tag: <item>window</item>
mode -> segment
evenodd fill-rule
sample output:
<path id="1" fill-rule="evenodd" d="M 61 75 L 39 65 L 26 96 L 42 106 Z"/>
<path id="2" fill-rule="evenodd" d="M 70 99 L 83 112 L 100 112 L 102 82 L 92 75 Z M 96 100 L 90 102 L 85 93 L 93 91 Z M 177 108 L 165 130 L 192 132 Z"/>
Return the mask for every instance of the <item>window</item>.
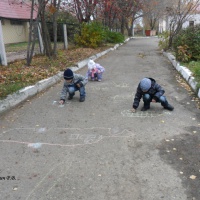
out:
<path id="1" fill-rule="evenodd" d="M 11 25 L 23 25 L 23 22 L 19 20 L 10 20 Z"/>
<path id="2" fill-rule="evenodd" d="M 1 19 L 1 24 L 4 25 L 5 25 L 5 23 L 4 19 Z"/>
<path id="3" fill-rule="evenodd" d="M 194 21 L 189 21 L 189 27 L 194 27 Z"/>

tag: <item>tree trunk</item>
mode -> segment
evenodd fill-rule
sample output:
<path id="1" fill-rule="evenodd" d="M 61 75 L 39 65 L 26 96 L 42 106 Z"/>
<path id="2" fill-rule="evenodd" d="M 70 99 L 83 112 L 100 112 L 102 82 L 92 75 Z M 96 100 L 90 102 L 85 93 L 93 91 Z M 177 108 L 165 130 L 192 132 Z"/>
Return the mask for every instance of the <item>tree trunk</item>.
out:
<path id="1" fill-rule="evenodd" d="M 34 50 L 35 42 L 35 36 L 32 41 L 32 34 L 34 30 L 33 18 L 34 4 L 34 0 L 32 0 L 31 11 L 30 27 L 29 28 L 29 36 L 27 50 L 27 54 L 26 65 L 29 66 L 30 66 L 32 59 Z"/>

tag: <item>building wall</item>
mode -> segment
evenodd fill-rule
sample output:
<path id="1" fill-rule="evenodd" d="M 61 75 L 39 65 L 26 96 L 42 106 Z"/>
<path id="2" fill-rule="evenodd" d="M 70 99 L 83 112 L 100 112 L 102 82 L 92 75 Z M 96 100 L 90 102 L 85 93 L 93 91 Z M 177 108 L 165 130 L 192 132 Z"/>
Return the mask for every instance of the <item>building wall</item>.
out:
<path id="1" fill-rule="evenodd" d="M 2 21 L 2 27 L 4 43 L 5 44 L 13 43 L 26 42 L 28 41 L 28 29 L 29 23 L 27 22 L 23 22 L 22 25 L 12 25 L 10 22 L 10 20 L 4 19 Z"/>
<path id="2" fill-rule="evenodd" d="M 194 25 L 200 24 L 200 14 L 195 14 L 197 15 L 191 15 L 186 22 L 183 23 L 182 28 L 186 28 L 189 27 L 190 21 L 193 21 L 194 23 Z M 170 18 L 162 19 L 162 17 L 159 21 L 159 32 L 163 33 L 161 32 L 168 30 L 168 26 Z"/>
<path id="3" fill-rule="evenodd" d="M 194 21 L 194 25 L 200 24 L 200 14 L 196 14 L 196 15 L 191 16 L 185 23 L 184 22 L 182 27 L 185 28 L 189 26 L 190 21 Z"/>

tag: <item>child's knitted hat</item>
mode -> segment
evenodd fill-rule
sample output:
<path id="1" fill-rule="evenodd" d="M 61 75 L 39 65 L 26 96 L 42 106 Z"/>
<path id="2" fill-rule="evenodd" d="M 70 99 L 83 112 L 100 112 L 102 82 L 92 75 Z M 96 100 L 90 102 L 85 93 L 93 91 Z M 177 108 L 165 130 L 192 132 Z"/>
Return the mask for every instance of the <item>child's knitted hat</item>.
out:
<path id="1" fill-rule="evenodd" d="M 73 71 L 72 70 L 68 68 L 68 70 L 67 68 L 64 72 L 64 78 L 65 80 L 69 80 L 74 78 Z"/>
<path id="2" fill-rule="evenodd" d="M 142 91 L 148 91 L 150 89 L 151 85 L 151 80 L 148 78 L 143 78 L 140 82 L 140 87 Z"/>
<path id="3" fill-rule="evenodd" d="M 91 70 L 95 68 L 95 62 L 93 60 L 89 60 L 88 65 L 88 69 Z"/>

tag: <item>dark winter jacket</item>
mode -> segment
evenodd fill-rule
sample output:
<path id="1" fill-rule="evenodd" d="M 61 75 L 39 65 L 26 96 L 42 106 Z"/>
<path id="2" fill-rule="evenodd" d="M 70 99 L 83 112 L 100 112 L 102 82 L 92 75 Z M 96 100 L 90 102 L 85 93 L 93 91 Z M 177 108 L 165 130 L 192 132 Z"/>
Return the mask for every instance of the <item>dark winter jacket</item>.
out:
<path id="1" fill-rule="evenodd" d="M 158 84 L 156 82 L 153 78 L 149 78 L 151 81 L 151 85 L 150 89 L 146 92 L 143 92 L 140 87 L 140 82 L 138 85 L 134 100 L 133 104 L 133 108 L 136 109 L 138 108 L 139 104 L 141 99 L 144 94 L 148 94 L 153 98 L 151 99 L 155 99 L 157 101 L 165 92 L 163 88 Z"/>

